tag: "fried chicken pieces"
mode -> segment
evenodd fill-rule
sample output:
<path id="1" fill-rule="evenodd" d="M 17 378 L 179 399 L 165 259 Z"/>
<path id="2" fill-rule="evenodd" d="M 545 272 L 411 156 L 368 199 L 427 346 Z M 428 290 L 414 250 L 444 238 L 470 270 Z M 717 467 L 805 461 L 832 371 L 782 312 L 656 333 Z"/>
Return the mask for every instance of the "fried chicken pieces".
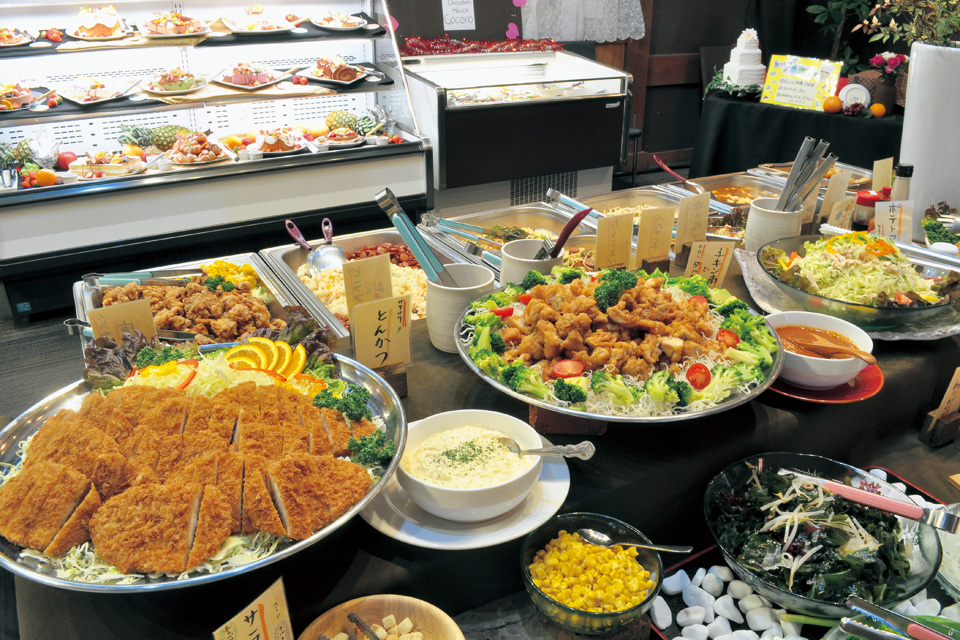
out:
<path id="1" fill-rule="evenodd" d="M 339 412 L 314 408 L 308 397 L 284 388 L 246 382 L 211 397 L 189 397 L 180 391 L 142 386 L 121 387 L 105 397 L 91 393 L 77 412 L 63 410 L 43 423 L 29 445 L 20 473 L 0 488 L 0 535 L 15 543 L 56 557 L 91 538 L 99 556 L 125 573 L 179 573 L 196 567 L 216 553 L 230 534 L 265 532 L 301 540 L 338 518 L 364 497 L 370 487 L 370 476 L 363 467 L 333 456 L 333 439 L 369 434 L 370 422 L 349 423 Z"/>
<path id="2" fill-rule="evenodd" d="M 724 345 L 706 336 L 716 333 L 706 306 L 675 301 L 670 293 L 662 291 L 663 278 L 641 278 L 633 289 L 626 291 L 616 305 L 600 311 L 592 294 L 596 284 L 574 279 L 569 285 L 553 284 L 535 286 L 530 291 L 531 299 L 521 314 L 505 318 L 502 336 L 507 346 L 504 359 L 509 362 L 519 359 L 540 370 L 544 377 L 548 376 L 554 363 L 563 359 L 578 360 L 590 372 L 604 367 L 608 371 L 645 379 L 655 371 L 665 368 L 673 370 L 684 357 L 694 357 L 702 353 L 723 353 Z"/>
<path id="3" fill-rule="evenodd" d="M 229 292 L 224 292 L 220 285 L 214 292 L 195 281 L 182 286 L 141 286 L 133 282 L 107 290 L 104 294 L 102 302 L 103 307 L 141 299 L 149 299 L 156 328 L 197 333 L 201 343 L 238 341 L 248 334 L 260 328 L 282 329 L 286 324 L 282 319 L 271 319 L 270 312 L 263 300 L 251 294 L 250 282 L 242 282 Z"/>

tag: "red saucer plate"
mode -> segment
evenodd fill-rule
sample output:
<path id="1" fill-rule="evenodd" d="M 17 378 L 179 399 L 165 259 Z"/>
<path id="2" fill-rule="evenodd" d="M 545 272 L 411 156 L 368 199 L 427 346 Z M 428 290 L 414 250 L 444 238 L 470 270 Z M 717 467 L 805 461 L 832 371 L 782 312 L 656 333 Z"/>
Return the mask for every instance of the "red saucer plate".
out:
<path id="1" fill-rule="evenodd" d="M 768 389 L 785 396 L 805 401 L 824 404 L 842 404 L 858 402 L 873 397 L 882 389 L 884 382 L 884 376 L 878 365 L 868 365 L 850 382 L 831 389 L 821 390 L 815 390 L 803 389 L 792 385 L 778 378 Z"/>

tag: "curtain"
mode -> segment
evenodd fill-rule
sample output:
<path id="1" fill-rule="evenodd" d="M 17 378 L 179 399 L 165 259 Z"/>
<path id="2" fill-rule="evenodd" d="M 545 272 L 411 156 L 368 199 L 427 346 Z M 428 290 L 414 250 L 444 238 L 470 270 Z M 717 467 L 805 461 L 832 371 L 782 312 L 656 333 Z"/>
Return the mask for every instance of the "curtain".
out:
<path id="1" fill-rule="evenodd" d="M 645 26 L 639 0 L 529 0 L 522 8 L 523 37 L 529 39 L 550 38 L 562 41 L 580 41 L 609 42 L 631 38 L 638 40 L 645 36 Z"/>

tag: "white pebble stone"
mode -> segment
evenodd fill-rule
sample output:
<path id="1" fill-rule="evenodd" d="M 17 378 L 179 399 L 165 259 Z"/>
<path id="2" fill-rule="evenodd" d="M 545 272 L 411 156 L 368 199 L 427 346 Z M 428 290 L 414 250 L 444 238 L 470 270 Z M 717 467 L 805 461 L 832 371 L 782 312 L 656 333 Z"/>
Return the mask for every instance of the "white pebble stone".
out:
<path id="1" fill-rule="evenodd" d="M 784 640 L 807 640 L 806 638 L 799 635 L 793 634 L 791 634 L 784 637 Z"/>
<path id="2" fill-rule="evenodd" d="M 800 635 L 802 624 L 794 622 L 789 622 L 780 618 L 779 623 L 784 633 L 784 637 L 791 635 Z M 778 617 L 787 613 L 785 610 L 777 610 Z"/>
<path id="3" fill-rule="evenodd" d="M 894 612 L 902 615 L 907 616 L 917 615 L 917 609 L 909 601 L 905 601 L 893 608 Z"/>
<path id="4" fill-rule="evenodd" d="M 753 593 L 752 587 L 744 581 L 734 580 L 728 584 L 728 593 L 734 598 L 738 600 L 745 598 Z"/>
<path id="5" fill-rule="evenodd" d="M 758 607 L 750 610 L 746 612 L 746 621 L 749 628 L 755 631 L 763 631 L 772 627 L 773 625 L 778 623 L 778 617 L 771 608 L 765 607 Z"/>
<path id="6" fill-rule="evenodd" d="M 732 633 L 731 627 L 729 621 L 722 617 L 717 617 L 714 621 L 707 625 L 708 634 L 710 638 L 715 640 L 717 638 Z"/>
<path id="7" fill-rule="evenodd" d="M 732 596 L 728 594 L 716 599 L 714 605 L 714 610 L 716 614 L 733 622 L 738 623 L 743 623 L 744 619 L 742 614 L 737 607 Z"/>
<path id="8" fill-rule="evenodd" d="M 691 640 L 708 640 L 708 634 L 706 626 L 702 625 L 693 625 L 682 628 L 682 636 Z"/>
<path id="9" fill-rule="evenodd" d="M 675 595 L 681 593 L 686 586 L 690 584 L 690 579 L 685 570 L 681 569 L 672 575 L 664 579 L 662 585 L 662 591 L 667 595 Z"/>
<path id="10" fill-rule="evenodd" d="M 726 635 L 720 636 L 714 639 L 715 640 L 734 640 L 734 636 L 732 632 L 731 633 Z"/>
<path id="11" fill-rule="evenodd" d="M 960 603 L 956 603 L 945 608 L 941 611 L 940 615 L 954 621 L 960 622 Z"/>
<path id="12" fill-rule="evenodd" d="M 713 596 L 718 597 L 723 593 L 724 585 L 723 581 L 719 577 L 714 574 L 709 573 L 704 576 L 700 586 L 703 589 Z"/>
<path id="13" fill-rule="evenodd" d="M 739 609 L 745 614 L 754 609 L 761 608 L 764 606 L 761 597 L 756 594 L 751 594 L 741 599 L 738 604 Z"/>
<path id="14" fill-rule="evenodd" d="M 923 589 L 918 593 L 910 599 L 910 604 L 916 606 L 920 602 L 928 598 L 926 589 Z"/>
<path id="15" fill-rule="evenodd" d="M 663 597 L 658 595 L 654 600 L 651 606 L 649 613 L 651 620 L 656 627 L 661 630 L 665 630 L 673 622 L 673 617 L 669 605 Z"/>
<path id="16" fill-rule="evenodd" d="M 701 567 L 696 571 L 694 575 L 691 579 L 691 583 L 695 586 L 700 587 L 703 579 L 706 574 L 706 569 Z"/>
<path id="17" fill-rule="evenodd" d="M 712 612 L 715 599 L 714 597 L 699 587 L 690 584 L 683 589 L 682 594 L 683 602 L 689 607 L 696 606 L 700 606 Z"/>
<path id="18" fill-rule="evenodd" d="M 935 599 L 929 598 L 915 604 L 916 609 L 920 615 L 931 616 L 936 616 L 940 614 L 941 608 L 941 604 Z"/>
<path id="19" fill-rule="evenodd" d="M 699 625 L 703 623 L 705 614 L 705 608 L 698 606 L 692 606 L 677 612 L 676 619 L 678 626 L 685 627 L 693 625 Z"/>
<path id="20" fill-rule="evenodd" d="M 873 469 L 869 471 L 869 473 L 885 481 L 887 480 L 887 474 L 885 470 L 879 469 Z"/>
<path id="21" fill-rule="evenodd" d="M 758 593 L 758 597 L 759 597 L 762 604 L 766 607 L 771 607 L 773 606 L 771 602 L 767 599 L 765 597 L 761 596 Z"/>
<path id="22" fill-rule="evenodd" d="M 714 574 L 724 582 L 729 582 L 734 579 L 735 575 L 731 569 L 726 566 L 716 565 L 711 567 L 708 571 L 709 574 Z"/>
<path id="23" fill-rule="evenodd" d="M 761 640 L 767 640 L 780 637 L 782 639 L 784 634 L 782 629 L 780 625 L 775 623 L 773 626 L 763 631 L 761 635 Z"/>
<path id="24" fill-rule="evenodd" d="M 734 640 L 759 640 L 759 635 L 755 632 L 751 630 L 737 630 L 733 632 Z"/>

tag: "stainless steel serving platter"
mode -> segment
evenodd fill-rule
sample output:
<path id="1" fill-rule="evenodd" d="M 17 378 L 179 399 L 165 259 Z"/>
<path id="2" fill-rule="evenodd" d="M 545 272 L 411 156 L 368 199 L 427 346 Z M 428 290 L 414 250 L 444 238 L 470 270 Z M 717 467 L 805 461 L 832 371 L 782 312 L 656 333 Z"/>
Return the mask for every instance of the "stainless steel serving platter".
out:
<path id="1" fill-rule="evenodd" d="M 201 585 L 242 575 L 289 557 L 318 542 L 338 529 L 360 512 L 380 491 L 395 472 L 403 453 L 407 432 L 406 417 L 399 398 L 391 387 L 372 370 L 349 358 L 333 355 L 342 379 L 349 383 L 364 385 L 371 393 L 370 405 L 375 415 L 382 419 L 386 436 L 394 442 L 397 452 L 380 479 L 370 490 L 364 498 L 336 520 L 306 539 L 299 541 L 287 540 L 281 543 L 272 555 L 249 564 L 213 574 L 198 574 L 182 579 L 172 576 L 144 577 L 141 583 L 127 585 L 113 584 L 93 584 L 58 578 L 49 565 L 42 565 L 31 559 L 19 559 L 21 548 L 0 537 L 0 566 L 25 578 L 47 585 L 71 590 L 104 593 L 123 593 L 180 589 Z M 54 415 L 61 409 L 78 409 L 88 393 L 88 388 L 82 380 L 49 395 L 26 411 L 0 431 L 0 462 L 14 464 L 18 461 L 17 455 L 18 443 L 32 436 L 46 419 Z"/>
<path id="2" fill-rule="evenodd" d="M 873 175 L 872 170 L 836 161 L 834 165 L 834 173 L 842 171 L 851 173 L 851 180 L 847 190 L 853 192 L 871 188 Z M 768 176 L 785 181 L 793 165 L 792 161 L 787 163 L 767 163 L 759 165 L 756 169 L 748 172 L 753 175 Z M 825 189 L 830 179 L 825 177 L 821 182 L 821 189 Z"/>
<path id="3" fill-rule="evenodd" d="M 294 243 L 262 250 L 258 253 L 299 305 L 305 307 L 316 319 L 324 318 L 327 323 L 339 337 L 346 337 L 351 334 L 336 317 L 299 278 L 297 274 L 299 268 L 307 263 L 307 252 Z M 366 246 L 388 243 L 406 245 L 399 233 L 393 228 L 351 234 L 334 236 L 334 243 L 343 248 L 347 254 Z M 433 242 L 430 238 L 425 236 L 428 242 L 436 251 L 441 263 L 467 262 L 455 253 Z M 314 248 L 324 243 L 323 239 L 308 241 L 309 246 Z"/>
<path id="4" fill-rule="evenodd" d="M 140 269 L 146 271 L 166 269 L 191 269 L 220 260 L 239 266 L 246 264 L 252 266 L 263 286 L 272 296 L 266 303 L 272 318 L 288 319 L 288 313 L 284 307 L 300 305 L 297 299 L 256 253 L 245 253 L 150 268 Z M 75 304 L 76 317 L 84 321 L 88 321 L 88 311 L 102 307 L 102 298 L 104 293 L 117 285 L 102 285 L 94 287 L 88 286 L 82 281 L 76 281 L 73 286 L 73 293 Z M 332 322 L 324 314 L 316 314 L 307 307 L 308 312 L 321 324 L 333 326 Z M 82 338 L 82 349 L 92 341 L 87 337 Z"/>
<path id="5" fill-rule="evenodd" d="M 461 314 L 456 326 L 458 338 L 456 342 L 459 354 L 467 366 L 485 382 L 498 390 L 519 400 L 541 408 L 575 417 L 623 423 L 665 423 L 696 419 L 720 413 L 749 402 L 764 391 L 775 381 L 783 366 L 783 352 L 782 343 L 774 330 L 769 331 L 777 344 L 778 348 L 772 365 L 766 374 L 765 380 L 747 394 L 735 393 L 716 406 L 703 411 L 679 413 L 662 416 L 639 417 L 597 413 L 557 405 L 531 396 L 516 392 L 499 380 L 480 370 L 470 358 L 469 353 L 473 335 L 473 327 L 463 322 L 469 308 Z"/>

